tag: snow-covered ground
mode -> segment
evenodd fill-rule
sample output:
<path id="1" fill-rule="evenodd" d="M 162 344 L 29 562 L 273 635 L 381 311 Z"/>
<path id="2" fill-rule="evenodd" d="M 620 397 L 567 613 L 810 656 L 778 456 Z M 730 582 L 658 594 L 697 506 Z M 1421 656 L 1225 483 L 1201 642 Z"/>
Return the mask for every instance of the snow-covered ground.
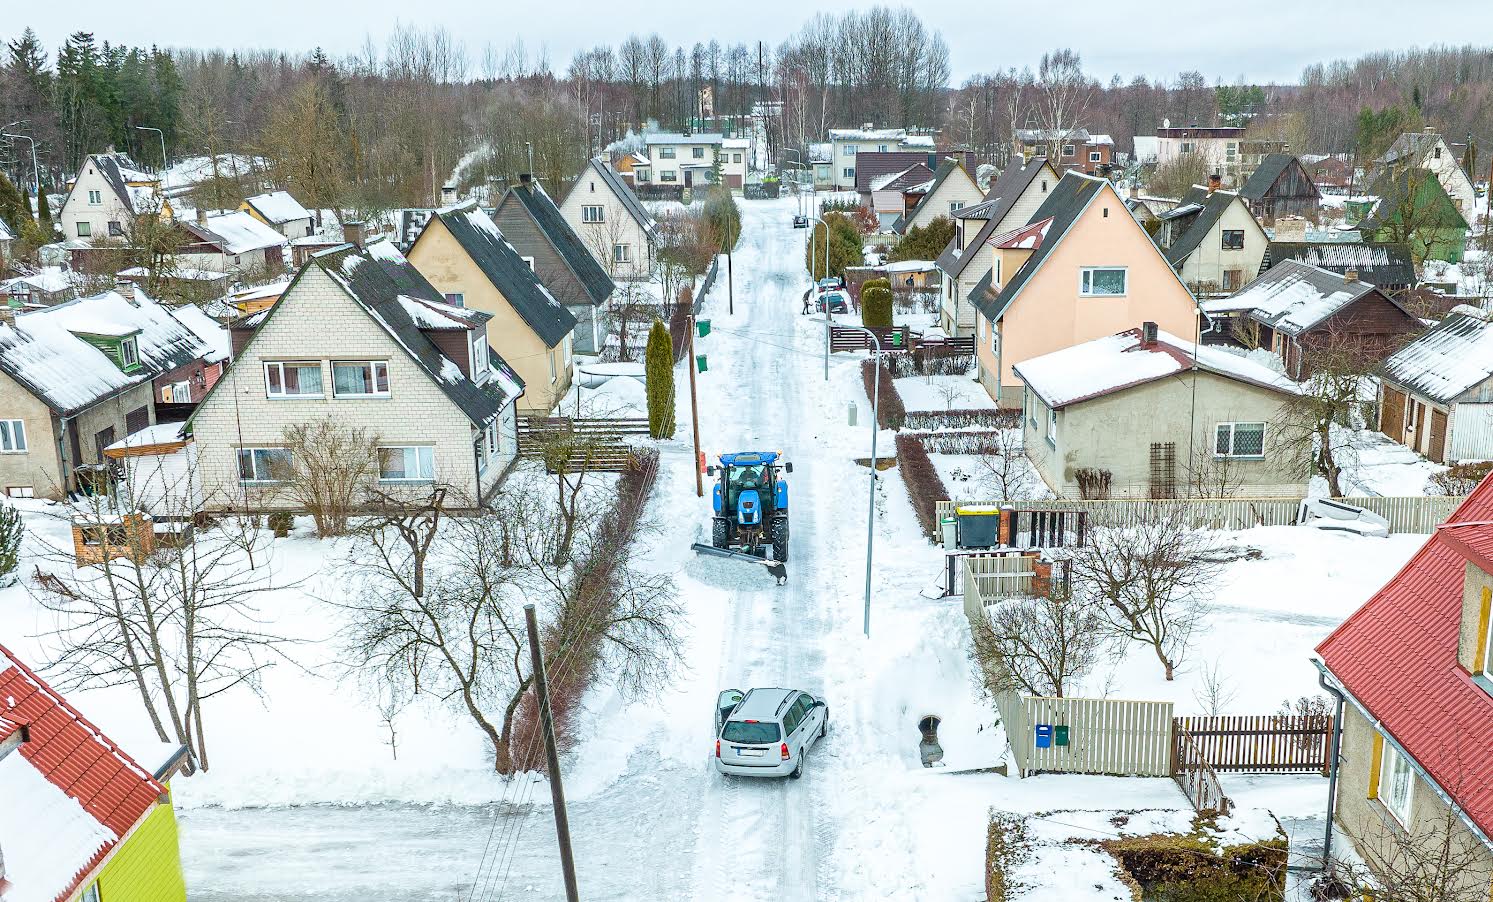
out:
<path id="1" fill-rule="evenodd" d="M 868 426 L 848 426 L 844 402 L 863 397 L 859 354 L 836 355 L 824 380 L 820 321 L 799 316 L 804 232 L 791 230 L 792 198 L 743 202 L 743 241 L 735 256 L 736 313 L 728 316 L 722 284 L 704 302 L 715 329 L 696 345 L 711 367 L 699 376 L 701 441 L 706 452 L 781 448 L 794 463 L 791 580 L 779 588 L 758 568 L 691 554 L 688 545 L 704 537 L 708 500 L 695 497 L 686 372 L 677 369 L 679 439 L 661 444 L 663 472 L 649 512 L 662 528 L 643 564 L 671 575 L 687 615 L 685 664 L 659 696 L 630 702 L 605 685 L 589 695 L 564 771 L 581 888 L 586 899 L 716 899 L 748 879 L 754 899 L 974 899 L 982 893 L 985 826 L 991 807 L 1027 813 L 1078 808 L 1182 809 L 1187 804 L 1171 781 L 1062 776 L 1016 780 L 977 770 L 999 761 L 1003 740 L 993 708 L 979 696 L 967 656 L 967 628 L 959 599 L 937 599 L 944 560 L 920 535 L 898 471 L 885 470 L 868 500 Z M 482 737 L 470 723 L 431 702 L 417 702 L 400 715 L 397 762 L 376 707 L 337 656 L 338 615 L 321 600 L 337 588 L 327 565 L 345 546 L 316 540 L 302 521 L 293 537 L 275 542 L 277 577 L 285 587 L 263 605 L 270 624 L 303 640 L 265 677 L 263 698 L 238 689 L 207 707 L 212 771 L 177 783 L 182 851 L 192 898 L 211 901 L 467 899 L 487 849 L 482 888 L 504 887 L 507 897 L 563 899 L 547 786 L 526 777 L 510 783 L 493 776 Z M 1401 565 L 1425 537 L 1372 539 L 1279 526 L 1230 534 L 1229 541 L 1261 552 L 1228 565 L 1208 620 L 1174 683 L 1165 682 L 1154 658 L 1135 648 L 1108 662 L 1081 688 L 1084 693 L 1173 700 L 1181 713 L 1195 712 L 1202 669 L 1216 667 L 1233 690 L 1239 713 L 1269 713 L 1285 699 L 1316 692 L 1309 649 Z M 722 780 L 711 768 L 713 703 L 719 689 L 799 686 L 829 701 L 832 727 L 799 781 Z M 1305 820 L 1320 810 L 1325 781 L 1315 778 L 1226 779 L 1237 803 Z M 22 586 L 0 590 L 0 641 L 39 664 L 51 659 L 50 617 Z M 138 700 L 122 689 L 95 689 L 71 696 L 87 715 L 129 748 L 143 747 Z M 920 767 L 916 721 L 938 714 L 946 768 Z M 863 636 L 867 504 L 877 511 L 869 638 Z M 635 408 L 641 398 L 625 375 L 580 395 Z M 62 543 L 66 529 L 39 516 L 40 502 L 25 502 L 33 528 Z"/>
<path id="2" fill-rule="evenodd" d="M 979 382 L 965 375 L 951 376 L 936 375 L 932 376 L 914 376 L 895 379 L 894 383 L 907 411 L 936 411 L 971 409 L 995 409 L 995 402 Z"/>

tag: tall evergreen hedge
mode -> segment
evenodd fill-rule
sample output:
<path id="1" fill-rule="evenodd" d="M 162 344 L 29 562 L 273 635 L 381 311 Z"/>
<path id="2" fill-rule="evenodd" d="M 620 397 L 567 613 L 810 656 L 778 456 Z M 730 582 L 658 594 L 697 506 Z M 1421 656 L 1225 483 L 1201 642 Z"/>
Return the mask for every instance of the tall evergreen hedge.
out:
<path id="1" fill-rule="evenodd" d="M 655 319 L 649 333 L 645 353 L 645 377 L 650 435 L 656 439 L 673 437 L 676 428 L 675 415 L 675 393 L 673 367 L 674 363 L 672 341 L 668 328 L 661 320 Z"/>

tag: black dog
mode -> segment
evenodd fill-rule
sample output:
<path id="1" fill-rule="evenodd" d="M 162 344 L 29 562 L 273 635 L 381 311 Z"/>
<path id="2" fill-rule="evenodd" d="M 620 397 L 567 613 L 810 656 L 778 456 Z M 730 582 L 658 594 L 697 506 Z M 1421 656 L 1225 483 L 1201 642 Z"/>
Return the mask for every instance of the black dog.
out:
<path id="1" fill-rule="evenodd" d="M 786 584 L 788 577 L 786 566 L 783 562 L 773 561 L 762 561 L 770 575 L 776 579 L 776 585 L 782 586 Z"/>

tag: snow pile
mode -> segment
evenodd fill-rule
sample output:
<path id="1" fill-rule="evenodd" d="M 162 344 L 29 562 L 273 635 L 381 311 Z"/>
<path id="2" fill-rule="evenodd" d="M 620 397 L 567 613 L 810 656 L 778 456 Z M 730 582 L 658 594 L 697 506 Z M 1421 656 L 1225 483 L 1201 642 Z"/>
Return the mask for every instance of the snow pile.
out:
<path id="1" fill-rule="evenodd" d="M 6 902 L 50 902 L 68 888 L 99 851 L 120 838 L 86 812 L 80 804 L 40 774 L 18 750 L 0 759 L 0 845 L 5 855 L 5 878 L 11 883 L 4 895 Z"/>

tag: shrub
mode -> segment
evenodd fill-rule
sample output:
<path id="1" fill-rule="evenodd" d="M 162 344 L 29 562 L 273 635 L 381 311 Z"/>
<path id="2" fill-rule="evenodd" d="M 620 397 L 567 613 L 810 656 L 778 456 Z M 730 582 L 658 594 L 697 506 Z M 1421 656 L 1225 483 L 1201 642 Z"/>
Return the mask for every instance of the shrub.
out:
<path id="1" fill-rule="evenodd" d="M 887 258 L 888 262 L 911 260 L 935 260 L 953 240 L 955 235 L 955 224 L 950 217 L 941 215 L 935 218 L 925 226 L 917 226 L 909 229 L 897 246 L 893 248 Z"/>
<path id="2" fill-rule="evenodd" d="M 1074 474 L 1079 488 L 1081 498 L 1088 500 L 1104 500 L 1110 497 L 1112 482 L 1112 472 L 1107 469 L 1085 467 L 1076 469 Z"/>
<path id="3" fill-rule="evenodd" d="M 921 347 L 909 353 L 889 355 L 883 364 L 891 370 L 894 378 L 902 378 L 915 375 L 966 375 L 974 363 L 974 358 L 971 354 L 955 353 L 945 349 L 933 349 Z"/>
<path id="4" fill-rule="evenodd" d="M 1227 847 L 1220 851 L 1199 835 L 1157 834 L 1108 840 L 1099 843 L 1118 860 L 1124 873 L 1141 885 L 1147 898 L 1164 902 L 1221 902 L 1241 899 L 1276 900 L 1283 898 L 1287 850 L 1284 838 Z"/>
<path id="5" fill-rule="evenodd" d="M 672 340 L 668 329 L 661 320 L 655 320 L 649 334 L 645 354 L 645 378 L 650 436 L 656 439 L 672 438 L 676 430 L 675 416 L 674 357 Z M 687 365 L 694 365 L 694 361 L 687 361 Z"/>
<path id="6" fill-rule="evenodd" d="M 893 324 L 892 309 L 893 295 L 890 288 L 879 285 L 866 285 L 861 292 L 861 316 L 863 325 L 868 328 L 891 328 Z"/>
<path id="7" fill-rule="evenodd" d="M 879 426 L 885 429 L 897 430 L 903 428 L 907 415 L 903 402 L 892 378 L 886 367 L 882 366 L 880 370 L 880 380 L 879 397 L 877 401 Z M 875 360 L 867 360 L 862 363 L 863 384 L 868 400 L 872 400 L 877 368 Z"/>
<path id="8" fill-rule="evenodd" d="M 993 455 L 1002 453 L 1003 447 L 999 431 L 981 429 L 975 430 L 932 432 L 917 433 L 913 435 L 929 453 L 973 455 Z"/>
<path id="9" fill-rule="evenodd" d="M 293 526 L 293 515 L 287 512 L 274 512 L 268 515 L 268 526 L 276 537 L 287 537 Z"/>
<path id="10" fill-rule="evenodd" d="M 937 525 L 936 506 L 938 501 L 949 499 L 949 494 L 929 456 L 921 437 L 900 433 L 895 440 L 897 462 L 912 506 L 925 536 L 931 540 L 937 537 Z"/>
<path id="11" fill-rule="evenodd" d="M 734 248 L 739 241 L 741 230 L 741 213 L 730 190 L 721 185 L 710 189 L 703 206 L 702 211 L 715 246 L 720 248 L 723 252 Z"/>
<path id="12" fill-rule="evenodd" d="M 904 428 L 919 430 L 964 429 L 971 427 L 986 427 L 992 429 L 1013 429 L 1021 427 L 1021 411 L 1014 410 L 977 408 L 973 409 L 956 409 L 945 411 L 915 411 L 906 413 Z"/>
<path id="13" fill-rule="evenodd" d="M 20 550 L 24 529 L 21 516 L 12 505 L 0 501 L 0 586 L 6 586 L 15 582 L 19 564 Z"/>
<path id="14" fill-rule="evenodd" d="M 1450 496 L 1463 496 L 1469 494 L 1493 469 L 1493 461 L 1488 462 L 1462 463 L 1453 465 L 1446 470 L 1432 475 L 1430 482 L 1439 494 Z"/>
<path id="15" fill-rule="evenodd" d="M 850 217 L 842 213 L 824 213 L 823 218 L 825 225 L 814 222 L 810 237 L 806 244 L 804 254 L 805 264 L 814 280 L 822 277 L 825 271 L 826 235 L 825 226 L 828 225 L 828 274 L 843 276 L 847 267 L 861 265 L 863 261 L 863 248 L 859 228 Z"/>

